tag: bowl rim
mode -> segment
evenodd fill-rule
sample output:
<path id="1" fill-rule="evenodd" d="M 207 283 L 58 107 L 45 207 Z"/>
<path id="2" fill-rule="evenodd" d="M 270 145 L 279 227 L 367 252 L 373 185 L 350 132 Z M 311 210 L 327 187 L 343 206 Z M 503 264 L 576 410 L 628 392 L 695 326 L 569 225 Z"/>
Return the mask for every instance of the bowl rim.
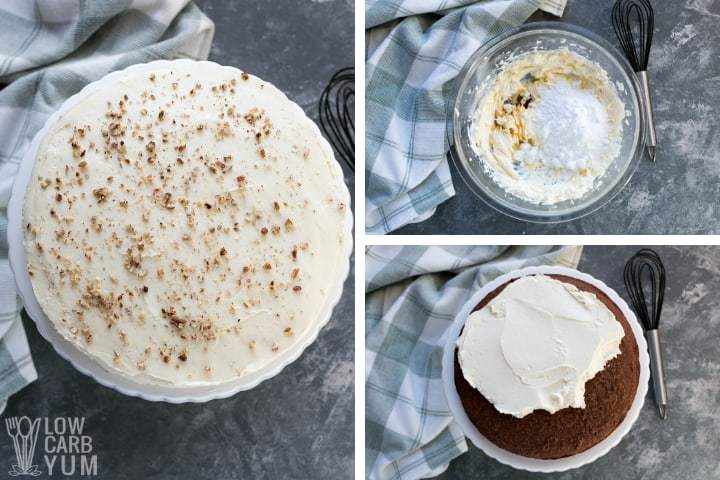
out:
<path id="1" fill-rule="evenodd" d="M 451 414 L 464 434 L 477 447 L 489 456 L 506 465 L 523 470 L 548 473 L 570 470 L 593 462 L 606 454 L 619 443 L 630 430 L 638 418 L 646 397 L 650 377 L 649 358 L 643 330 L 636 317 L 625 301 L 612 289 L 603 282 L 583 272 L 565 267 L 549 266 L 534 266 L 520 269 L 500 276 L 488 283 L 472 295 L 456 316 L 448 332 L 443 351 L 441 372 L 445 394 Z M 480 433 L 467 416 L 455 386 L 454 373 L 455 364 L 454 360 L 456 345 L 460 332 L 471 312 L 483 298 L 497 288 L 511 280 L 530 275 L 557 274 L 572 277 L 595 286 L 609 297 L 618 307 L 626 318 L 634 335 L 638 347 L 640 369 L 638 383 L 633 402 L 624 419 L 608 436 L 587 450 L 571 456 L 550 460 L 544 460 L 521 456 L 501 448 L 493 443 Z"/>
<path id="2" fill-rule="evenodd" d="M 315 132 L 322 148 L 329 157 L 341 186 L 340 192 L 347 207 L 342 230 L 344 248 L 336 281 L 332 286 L 318 322 L 314 323 L 303 338 L 269 364 L 266 371 L 254 372 L 249 378 L 212 385 L 177 387 L 138 382 L 128 376 L 109 370 L 96 359 L 83 352 L 61 335 L 45 315 L 34 293 L 27 267 L 27 260 L 24 246 L 23 211 L 25 195 L 33 170 L 39 147 L 51 127 L 55 125 L 62 115 L 92 93 L 126 75 L 191 64 L 200 68 L 204 67 L 220 68 L 238 76 L 244 72 L 240 69 L 208 61 L 199 61 L 188 59 L 176 59 L 134 64 L 123 69 L 110 72 L 98 80 L 88 84 L 75 94 L 65 100 L 58 109 L 51 114 L 41 129 L 37 132 L 19 164 L 7 210 L 8 222 L 7 230 L 10 266 L 14 276 L 16 288 L 25 309 L 40 333 L 53 347 L 58 354 L 72 364 L 74 368 L 101 384 L 125 395 L 138 397 L 150 401 L 161 401 L 170 403 L 205 402 L 232 396 L 241 391 L 248 390 L 277 375 L 288 365 L 296 360 L 317 338 L 321 330 L 331 319 L 333 310 L 341 298 L 350 269 L 350 259 L 353 249 L 351 197 L 344 179 L 344 174 L 329 143 L 321 133 L 319 128 L 297 104 L 271 83 L 263 80 L 266 86 L 277 90 L 290 104 L 305 126 Z"/>
<path id="3" fill-rule="evenodd" d="M 454 94 L 451 105 L 452 109 L 446 121 L 446 129 L 450 156 L 461 178 L 472 192 L 486 204 L 496 211 L 516 220 L 542 224 L 562 223 L 584 217 L 602 208 L 620 193 L 629 182 L 644 156 L 647 131 L 647 120 L 644 106 L 645 102 L 636 74 L 627 59 L 611 44 L 606 39 L 587 29 L 570 23 L 557 21 L 539 21 L 525 24 L 508 30 L 492 38 L 476 50 L 468 59 L 454 82 Z M 463 143 L 460 134 L 460 125 L 456 124 L 456 113 L 460 107 L 462 93 L 466 90 L 467 84 L 470 79 L 470 72 L 474 70 L 480 58 L 499 44 L 520 34 L 543 31 L 573 35 L 595 44 L 601 50 L 625 73 L 632 90 L 632 98 L 637 105 L 638 129 L 635 149 L 626 169 L 616 180 L 607 192 L 593 202 L 581 208 L 567 212 L 531 212 L 515 209 L 503 202 L 498 201 L 497 197 L 475 181 L 473 172 L 468 168 L 464 153 L 457 147 Z"/>

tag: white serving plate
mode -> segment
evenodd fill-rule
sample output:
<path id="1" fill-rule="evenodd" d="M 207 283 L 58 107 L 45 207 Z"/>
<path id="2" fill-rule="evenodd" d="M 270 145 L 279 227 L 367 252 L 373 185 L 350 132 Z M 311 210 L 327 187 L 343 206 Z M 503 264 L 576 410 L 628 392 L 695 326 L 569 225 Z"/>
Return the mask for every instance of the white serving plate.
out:
<path id="1" fill-rule="evenodd" d="M 101 79 L 86 86 L 79 92 L 66 100 L 62 105 L 47 121 L 44 126 L 35 136 L 18 169 L 8 207 L 8 234 L 10 267 L 13 271 L 18 292 L 29 315 L 35 322 L 41 335 L 50 342 L 56 351 L 79 371 L 91 377 L 101 384 L 130 396 L 135 396 L 151 401 L 163 401 L 173 403 L 202 402 L 231 396 L 241 391 L 247 390 L 280 373 L 283 368 L 298 358 L 309 345 L 314 342 L 323 326 L 330 320 L 333 309 L 341 297 L 344 282 L 350 270 L 349 258 L 352 251 L 352 226 L 353 220 L 350 208 L 346 209 L 343 263 L 333 291 L 328 295 L 321 318 L 301 340 L 276 358 L 261 371 L 250 374 L 240 381 L 211 386 L 193 387 L 175 387 L 141 383 L 107 369 L 95 360 L 81 351 L 59 334 L 42 310 L 34 294 L 27 268 L 27 261 L 23 243 L 23 205 L 26 190 L 30 180 L 38 148 L 50 126 L 54 124 L 62 114 L 98 89 L 126 74 L 153 70 L 160 67 L 170 67 L 191 62 L 201 69 L 205 65 L 219 66 L 213 62 L 180 59 L 171 61 L 163 60 L 134 65 L 122 70 L 110 73 Z M 308 118 L 297 104 L 291 102 L 307 123 L 317 134 L 326 153 L 334 159 L 332 148 L 322 135 L 316 124 Z M 345 186 L 343 192 L 346 205 L 351 205 L 349 192 Z M 344 177 L 339 163 L 333 161 L 339 179 Z M 239 76 L 242 72 L 234 67 L 222 66 Z"/>
<path id="2" fill-rule="evenodd" d="M 627 434 L 638 417 L 645 400 L 650 376 L 648 353 L 643 331 L 634 314 L 623 299 L 603 282 L 576 270 L 563 267 L 540 266 L 523 268 L 501 276 L 486 285 L 473 295 L 457 315 L 449 331 L 443 354 L 442 365 L 442 374 L 444 387 L 450 410 L 467 438 L 486 454 L 500 462 L 515 468 L 535 472 L 558 472 L 580 467 L 596 460 L 610 451 Z M 516 278 L 539 274 L 557 274 L 575 278 L 591 284 L 605 293 L 619 308 L 628 321 L 638 346 L 640 370 L 639 381 L 634 400 L 624 419 L 616 429 L 606 438 L 586 451 L 568 457 L 550 460 L 534 459 L 515 454 L 499 447 L 483 436 L 468 418 L 456 389 L 454 378 L 454 358 L 456 343 L 462 328 L 471 312 L 483 298 L 498 287 Z"/>

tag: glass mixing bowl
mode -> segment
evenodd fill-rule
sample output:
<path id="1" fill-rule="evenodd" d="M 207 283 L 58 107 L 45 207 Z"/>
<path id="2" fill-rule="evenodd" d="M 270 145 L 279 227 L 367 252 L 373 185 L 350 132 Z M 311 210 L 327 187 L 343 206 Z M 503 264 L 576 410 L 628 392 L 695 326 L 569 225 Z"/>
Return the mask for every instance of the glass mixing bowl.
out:
<path id="1" fill-rule="evenodd" d="M 479 49 L 468 61 L 457 79 L 457 89 L 448 132 L 452 158 L 461 176 L 475 194 L 493 208 L 516 219 L 540 223 L 550 223 L 567 221 L 585 216 L 606 204 L 628 183 L 643 155 L 645 143 L 645 121 L 641 95 L 634 71 L 625 58 L 605 40 L 582 28 L 557 22 L 536 22 L 514 29 L 492 40 Z M 472 145 L 470 130 L 473 115 L 479 102 L 504 63 L 510 58 L 531 51 L 555 50 L 560 48 L 566 48 L 596 63 L 606 71 L 626 109 L 620 151 L 603 175 L 595 180 L 593 188 L 581 197 L 549 205 L 532 203 L 507 192 L 492 179 Z"/>

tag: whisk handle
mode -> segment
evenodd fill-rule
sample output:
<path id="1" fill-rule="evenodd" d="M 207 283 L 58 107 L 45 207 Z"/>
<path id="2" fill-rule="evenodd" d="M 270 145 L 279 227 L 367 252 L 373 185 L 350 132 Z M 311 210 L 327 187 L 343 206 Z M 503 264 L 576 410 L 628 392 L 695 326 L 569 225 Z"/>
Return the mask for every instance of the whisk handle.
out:
<path id="1" fill-rule="evenodd" d="M 650 359 L 651 377 L 652 377 L 654 393 L 656 401 L 660 410 L 660 413 L 664 420 L 666 416 L 667 398 L 667 394 L 664 376 L 662 357 L 659 335 L 657 329 L 645 331 L 646 339 L 648 343 L 648 348 Z"/>
<path id="2" fill-rule="evenodd" d="M 648 78 L 647 71 L 639 71 L 637 74 L 643 96 L 645 112 L 648 126 L 648 135 L 646 139 L 646 145 L 651 153 L 651 159 L 655 162 L 655 157 L 654 153 L 656 145 L 656 135 L 651 97 Z"/>

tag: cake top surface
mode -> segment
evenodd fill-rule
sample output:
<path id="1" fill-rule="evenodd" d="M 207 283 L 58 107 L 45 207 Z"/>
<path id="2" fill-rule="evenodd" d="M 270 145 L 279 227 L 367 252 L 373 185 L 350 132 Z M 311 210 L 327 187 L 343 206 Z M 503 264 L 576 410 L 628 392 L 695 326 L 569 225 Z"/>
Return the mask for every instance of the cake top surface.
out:
<path id="1" fill-rule="evenodd" d="M 521 418 L 536 410 L 543 410 L 553 413 L 568 407 L 584 408 L 585 383 L 603 369 L 606 363 L 620 353 L 620 342 L 624 335 L 623 329 L 610 310 L 593 293 L 581 291 L 576 286 L 543 275 L 521 277 L 509 284 L 485 306 L 469 316 L 458 342 L 458 359 L 465 379 L 494 405 L 499 412 Z"/>
<path id="2" fill-rule="evenodd" d="M 238 379 L 269 366 L 309 333 L 327 312 L 329 298 L 342 283 L 347 225 L 350 217 L 346 187 L 327 144 L 302 110 L 272 85 L 240 71 L 208 63 L 188 62 L 128 73 L 97 88 L 59 117 L 40 145 L 24 204 L 25 246 L 34 293 L 48 318 L 65 338 L 109 368 L 146 383 L 187 386 L 216 384 Z"/>

